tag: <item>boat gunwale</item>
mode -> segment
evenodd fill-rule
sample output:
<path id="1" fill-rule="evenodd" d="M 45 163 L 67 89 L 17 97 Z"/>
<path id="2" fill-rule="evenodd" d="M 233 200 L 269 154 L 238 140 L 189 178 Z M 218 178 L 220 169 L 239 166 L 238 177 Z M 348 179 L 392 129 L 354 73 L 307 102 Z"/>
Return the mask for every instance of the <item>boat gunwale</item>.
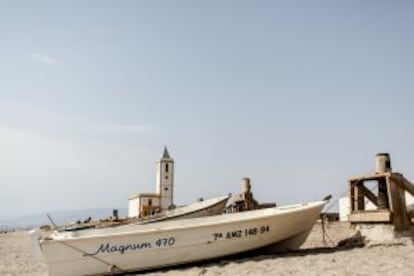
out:
<path id="1" fill-rule="evenodd" d="M 70 241 L 76 241 L 100 239 L 110 237 L 140 235 L 150 235 L 155 233 L 159 234 L 172 231 L 185 229 L 186 230 L 202 228 L 206 226 L 211 226 L 211 227 L 231 224 L 235 222 L 248 222 L 275 216 L 282 216 L 299 212 L 308 209 L 312 209 L 326 204 L 328 201 L 316 201 L 302 204 L 296 204 L 248 211 L 237 213 L 227 214 L 198 218 L 168 221 L 162 221 L 153 224 L 133 225 L 124 225 L 119 227 L 134 227 L 131 229 L 127 229 L 130 231 L 121 231 L 109 233 L 100 233 L 88 235 L 60 237 L 53 237 L 46 240 L 44 239 L 40 240 L 40 245 L 44 242 L 50 243 Z M 259 213 L 263 213 L 259 218 L 253 214 L 255 213 Z M 88 229 L 79 231 L 90 231 L 97 230 L 99 229 Z M 185 223 L 179 225 L 176 223 L 180 221 Z M 168 224 L 160 227 L 156 224 Z M 214 221 L 214 219 L 218 217 L 223 217 L 218 220 Z M 266 213 L 262 212 L 266 209 Z"/>

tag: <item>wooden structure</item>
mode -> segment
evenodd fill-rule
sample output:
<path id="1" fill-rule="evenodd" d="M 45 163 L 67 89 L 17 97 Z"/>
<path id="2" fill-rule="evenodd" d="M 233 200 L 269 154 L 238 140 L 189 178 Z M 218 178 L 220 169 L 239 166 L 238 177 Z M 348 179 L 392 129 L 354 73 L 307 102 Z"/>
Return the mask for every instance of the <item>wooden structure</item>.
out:
<path id="1" fill-rule="evenodd" d="M 226 213 L 230 213 L 247 211 L 250 210 L 267 208 L 276 207 L 276 203 L 258 203 L 258 201 L 254 199 L 253 194 L 251 191 L 250 179 L 248 178 L 243 178 L 242 181 L 242 193 L 233 196 L 233 203 L 229 205 L 226 209 Z"/>
<path id="2" fill-rule="evenodd" d="M 389 154 L 385 153 L 381 153 L 376 155 L 376 169 L 375 173 L 358 177 L 349 178 L 350 211 L 349 220 L 352 223 L 386 223 L 394 225 L 395 230 L 401 230 L 408 229 L 411 224 L 411 220 L 408 214 L 405 199 L 405 191 L 414 196 L 414 185 L 407 180 L 401 173 L 392 172 Z M 373 210 L 367 210 L 365 204 L 367 198 L 377 208 Z M 369 189 L 366 184 L 370 182 L 376 182 L 375 191 Z"/>

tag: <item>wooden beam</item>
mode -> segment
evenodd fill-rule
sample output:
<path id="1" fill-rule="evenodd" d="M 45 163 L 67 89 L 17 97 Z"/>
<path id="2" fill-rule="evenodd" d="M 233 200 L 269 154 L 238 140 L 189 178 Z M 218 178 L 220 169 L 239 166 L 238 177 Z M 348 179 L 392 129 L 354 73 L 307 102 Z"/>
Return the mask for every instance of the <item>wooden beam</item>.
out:
<path id="1" fill-rule="evenodd" d="M 374 193 L 372 193 L 369 189 L 364 186 L 361 186 L 360 188 L 364 196 L 368 198 L 375 206 L 378 206 L 377 197 Z"/>
<path id="2" fill-rule="evenodd" d="M 348 180 L 351 182 L 368 181 L 373 180 L 377 180 L 380 178 L 388 177 L 395 173 L 388 172 L 384 172 L 386 173 L 376 173 L 368 175 L 361 176 L 357 176 L 349 178 Z"/>
<path id="3" fill-rule="evenodd" d="M 363 212 L 355 212 L 350 214 L 349 217 L 349 222 L 353 223 L 364 222 L 391 222 L 391 213 L 388 211 L 367 211 Z"/>
<path id="4" fill-rule="evenodd" d="M 404 177 L 400 174 L 393 174 L 392 179 L 394 179 L 396 180 L 395 183 L 396 184 L 401 188 L 406 191 L 410 193 L 410 194 L 414 196 L 414 185 L 410 182 Z"/>

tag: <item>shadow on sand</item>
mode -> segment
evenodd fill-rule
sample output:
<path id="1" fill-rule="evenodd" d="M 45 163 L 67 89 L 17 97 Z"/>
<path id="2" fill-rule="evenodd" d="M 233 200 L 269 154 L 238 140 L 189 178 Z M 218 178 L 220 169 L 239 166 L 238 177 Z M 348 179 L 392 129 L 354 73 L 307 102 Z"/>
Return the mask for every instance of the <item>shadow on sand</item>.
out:
<path id="1" fill-rule="evenodd" d="M 362 240 L 354 241 L 356 240 L 345 240 L 337 246 L 333 247 L 319 247 L 293 250 L 281 253 L 263 253 L 260 249 L 240 254 L 203 261 L 195 262 L 188 264 L 184 264 L 173 266 L 166 268 L 142 271 L 141 272 L 129 273 L 126 275 L 134 275 L 151 274 L 153 273 L 157 275 L 161 273 L 167 273 L 168 271 L 177 269 L 184 270 L 192 268 L 200 268 L 200 272 L 199 275 L 203 275 L 207 272 L 209 268 L 214 266 L 223 267 L 231 263 L 242 264 L 248 262 L 258 262 L 266 260 L 271 260 L 279 258 L 287 258 L 292 257 L 312 255 L 329 254 L 337 252 L 352 250 L 356 248 L 360 248 L 365 246 Z"/>

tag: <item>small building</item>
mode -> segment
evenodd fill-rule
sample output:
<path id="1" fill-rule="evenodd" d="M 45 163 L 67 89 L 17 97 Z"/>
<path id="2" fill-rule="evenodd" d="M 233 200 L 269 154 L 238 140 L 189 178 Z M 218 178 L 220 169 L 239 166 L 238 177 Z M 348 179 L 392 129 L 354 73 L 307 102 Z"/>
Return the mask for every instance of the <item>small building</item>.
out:
<path id="1" fill-rule="evenodd" d="M 140 193 L 135 195 L 129 199 L 128 210 L 128 217 L 132 218 L 139 217 L 145 217 L 153 215 L 160 212 L 161 208 L 160 207 L 160 196 L 156 194 L 148 194 Z"/>
<path id="2" fill-rule="evenodd" d="M 128 206 L 128 218 L 142 218 L 154 215 L 161 212 L 165 211 L 174 207 L 173 200 L 174 176 L 174 160 L 170 156 L 166 147 L 164 147 L 164 151 L 162 157 L 157 162 L 157 174 L 156 193 L 139 193 L 134 195 L 129 199 Z"/>

